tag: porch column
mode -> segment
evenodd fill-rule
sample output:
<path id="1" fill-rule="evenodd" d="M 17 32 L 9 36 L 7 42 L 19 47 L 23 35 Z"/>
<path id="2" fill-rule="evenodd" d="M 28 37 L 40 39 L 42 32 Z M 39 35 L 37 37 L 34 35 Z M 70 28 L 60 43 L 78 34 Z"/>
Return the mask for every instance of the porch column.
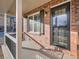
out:
<path id="1" fill-rule="evenodd" d="M 16 42 L 17 40 L 16 47 L 16 59 L 22 59 L 22 0 L 16 0 Z"/>
<path id="2" fill-rule="evenodd" d="M 4 13 L 4 45 L 6 45 L 6 40 L 5 35 L 7 31 L 7 13 Z"/>

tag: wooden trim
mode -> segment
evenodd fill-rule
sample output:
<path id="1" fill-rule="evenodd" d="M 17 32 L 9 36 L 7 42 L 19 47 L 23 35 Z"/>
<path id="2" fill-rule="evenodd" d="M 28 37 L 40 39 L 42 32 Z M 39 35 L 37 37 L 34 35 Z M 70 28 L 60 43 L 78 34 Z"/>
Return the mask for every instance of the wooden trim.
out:
<path id="1" fill-rule="evenodd" d="M 16 46 L 16 59 L 22 59 L 22 17 L 23 19 L 22 14 L 22 0 L 16 0 L 16 43 L 17 41 Z"/>
<path id="2" fill-rule="evenodd" d="M 7 31 L 7 13 L 5 13 L 4 16 L 4 45 L 6 45 L 6 39 L 5 35 Z"/>

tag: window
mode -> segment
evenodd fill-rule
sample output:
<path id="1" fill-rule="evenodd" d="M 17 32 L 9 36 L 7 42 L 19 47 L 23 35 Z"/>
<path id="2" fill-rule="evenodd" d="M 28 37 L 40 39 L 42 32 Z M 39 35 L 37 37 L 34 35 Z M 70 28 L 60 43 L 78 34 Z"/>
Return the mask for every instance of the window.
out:
<path id="1" fill-rule="evenodd" d="M 34 15 L 34 32 L 40 32 L 40 16 L 41 15 L 38 14 Z"/>
<path id="2" fill-rule="evenodd" d="M 16 32 L 16 17 L 12 16 L 7 16 L 7 32 Z"/>
<path id="3" fill-rule="evenodd" d="M 35 33 L 35 34 L 39 34 L 43 33 L 43 20 L 42 22 L 44 15 L 41 16 L 41 12 L 38 12 L 33 14 L 29 16 L 28 17 L 28 23 L 26 24 L 30 24 L 26 27 L 28 27 L 28 32 Z"/>
<path id="4" fill-rule="evenodd" d="M 31 15 L 29 18 L 29 30 L 32 31 L 33 31 L 33 17 Z"/>
<path id="5" fill-rule="evenodd" d="M 69 8 L 69 3 L 68 3 L 66 4 L 65 4 L 61 6 L 51 9 L 52 13 L 51 25 L 51 29 L 52 33 L 51 34 L 52 40 L 54 45 L 57 46 L 64 48 L 69 48 L 69 42 L 70 38 L 69 40 L 70 36 L 70 26 L 69 28 L 70 24 L 69 22 L 70 22 L 69 16 L 69 12 L 70 6 Z"/>

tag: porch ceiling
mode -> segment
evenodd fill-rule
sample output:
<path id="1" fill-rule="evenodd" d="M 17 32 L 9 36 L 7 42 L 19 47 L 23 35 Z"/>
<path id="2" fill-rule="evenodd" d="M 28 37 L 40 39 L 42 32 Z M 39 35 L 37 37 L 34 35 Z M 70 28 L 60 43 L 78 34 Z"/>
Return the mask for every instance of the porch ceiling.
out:
<path id="1" fill-rule="evenodd" d="M 11 5 L 13 2 L 13 0 L 0 0 L 0 12 L 4 12 L 8 11 L 11 6 Z"/>
<path id="2" fill-rule="evenodd" d="M 28 12 L 32 10 L 32 9 L 36 9 L 35 8 L 40 6 L 44 4 L 45 3 L 49 2 L 51 0 L 22 0 L 23 8 L 23 14 Z M 0 0 L 0 10 L 5 11 L 9 12 L 7 13 L 15 14 L 16 10 L 15 7 L 16 9 L 16 2 L 15 1 L 17 0 Z"/>
<path id="3" fill-rule="evenodd" d="M 28 12 L 33 9 L 35 9 L 35 8 L 40 6 L 44 4 L 45 3 L 49 2 L 51 0 L 23 0 L 23 14 Z"/>

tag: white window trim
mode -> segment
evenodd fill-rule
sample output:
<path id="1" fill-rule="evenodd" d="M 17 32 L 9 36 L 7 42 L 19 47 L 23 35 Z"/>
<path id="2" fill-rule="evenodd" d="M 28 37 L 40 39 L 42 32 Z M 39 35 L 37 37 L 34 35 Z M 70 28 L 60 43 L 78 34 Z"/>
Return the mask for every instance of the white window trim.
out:
<path id="1" fill-rule="evenodd" d="M 63 2 L 50 7 L 50 8 L 54 8 L 58 6 L 62 5 L 66 3 L 71 2 L 71 0 L 67 0 Z"/>
<path id="2" fill-rule="evenodd" d="M 27 16 L 29 17 L 40 13 L 40 11 L 29 15 Z"/>

